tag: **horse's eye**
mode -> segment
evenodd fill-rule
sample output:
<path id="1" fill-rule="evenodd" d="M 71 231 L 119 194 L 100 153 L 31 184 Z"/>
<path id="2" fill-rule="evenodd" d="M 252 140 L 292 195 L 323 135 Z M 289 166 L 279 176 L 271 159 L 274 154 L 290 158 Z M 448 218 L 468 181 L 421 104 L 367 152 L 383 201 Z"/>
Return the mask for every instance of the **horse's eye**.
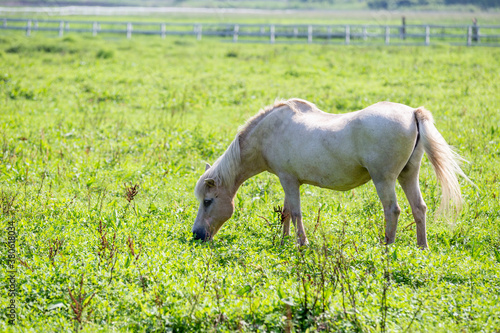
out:
<path id="1" fill-rule="evenodd" d="M 213 201 L 213 199 L 206 199 L 203 201 L 204 207 L 207 207 L 211 205 Z"/>

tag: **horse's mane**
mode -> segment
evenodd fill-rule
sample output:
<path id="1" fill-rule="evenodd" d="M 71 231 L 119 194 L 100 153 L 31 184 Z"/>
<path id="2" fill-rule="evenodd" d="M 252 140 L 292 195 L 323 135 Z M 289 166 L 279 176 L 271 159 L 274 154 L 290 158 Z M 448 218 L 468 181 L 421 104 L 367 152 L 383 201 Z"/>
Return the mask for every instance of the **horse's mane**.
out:
<path id="1" fill-rule="evenodd" d="M 214 179 L 216 186 L 231 186 L 235 183 L 237 169 L 241 159 L 240 154 L 240 146 L 238 133 L 233 141 L 223 155 L 219 157 L 209 169 L 205 171 L 205 172 L 196 185 L 195 194 L 201 201 L 205 187 L 206 189 L 205 180 L 208 179 Z"/>
<path id="2" fill-rule="evenodd" d="M 268 115 L 277 109 L 283 106 L 288 106 L 294 112 L 301 112 L 300 108 L 297 104 L 303 104 L 310 108 L 317 108 L 313 103 L 300 99 L 294 98 L 287 100 L 279 99 L 275 100 L 274 104 L 269 105 L 262 109 L 255 115 L 248 120 L 239 130 L 235 138 L 223 155 L 219 157 L 209 169 L 205 171 L 204 175 L 200 179 L 197 184 L 195 190 L 195 195 L 201 200 L 206 179 L 213 179 L 217 186 L 231 186 L 235 183 L 236 173 L 241 160 L 241 153 L 245 140 L 255 127 Z"/>

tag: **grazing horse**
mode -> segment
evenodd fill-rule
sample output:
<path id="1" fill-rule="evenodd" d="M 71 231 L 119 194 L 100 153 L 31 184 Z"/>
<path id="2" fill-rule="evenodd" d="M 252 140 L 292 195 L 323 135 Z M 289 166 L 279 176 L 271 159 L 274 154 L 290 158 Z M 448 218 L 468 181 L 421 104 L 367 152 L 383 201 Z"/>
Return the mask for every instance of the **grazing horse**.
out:
<path id="1" fill-rule="evenodd" d="M 212 166 L 208 165 L 195 187 L 195 194 L 200 203 L 198 212 L 192 229 L 195 239 L 210 240 L 234 212 L 234 197 L 241 183 L 265 170 L 278 176 L 285 193 L 283 235 L 290 235 L 290 218 L 294 224 L 299 245 L 304 245 L 308 243 L 301 215 L 299 187 L 304 183 L 334 190 L 346 191 L 367 183 L 371 178 L 383 207 L 386 224 L 384 241 L 388 244 L 395 242 L 397 221 L 401 211 L 396 198 L 395 185 L 398 180 L 411 206 L 417 229 L 417 245 L 422 248 L 427 248 L 426 227 L 426 207 L 419 188 L 419 170 L 424 151 L 430 160 L 442 188 L 442 209 L 446 210 L 452 207 L 460 209 L 462 199 L 457 174 L 468 180 L 459 165 L 460 157 L 454 152 L 434 126 L 431 113 L 422 107 L 415 109 L 405 105 L 387 102 L 380 102 L 359 111 L 343 114 L 331 114 L 323 112 L 310 102 L 299 99 L 278 101 L 262 110 L 243 126 L 225 152 Z"/>

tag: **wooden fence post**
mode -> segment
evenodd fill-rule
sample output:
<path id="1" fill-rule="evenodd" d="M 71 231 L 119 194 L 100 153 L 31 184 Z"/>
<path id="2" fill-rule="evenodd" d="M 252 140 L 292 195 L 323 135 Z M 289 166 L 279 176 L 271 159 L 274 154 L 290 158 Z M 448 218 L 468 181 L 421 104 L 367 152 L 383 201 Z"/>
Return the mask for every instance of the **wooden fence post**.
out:
<path id="1" fill-rule="evenodd" d="M 364 42 L 365 41 L 367 40 L 367 30 L 366 26 L 363 26 L 362 33 Z"/>
<path id="2" fill-rule="evenodd" d="M 202 25 L 200 24 L 198 24 L 196 29 L 197 31 L 197 40 L 200 41 L 201 41 L 202 37 Z"/>
<path id="3" fill-rule="evenodd" d="M 312 43 L 313 39 L 313 29 L 312 25 L 309 25 L 308 28 L 308 42 L 309 44 Z"/>
<path id="4" fill-rule="evenodd" d="M 29 20 L 27 21 L 26 30 L 26 36 L 30 36 L 31 34 L 31 20 Z"/>
<path id="5" fill-rule="evenodd" d="M 62 37 L 64 33 L 64 22 L 62 21 L 60 21 L 59 28 L 59 37 Z"/>
<path id="6" fill-rule="evenodd" d="M 298 29 L 299 28 L 295 27 L 294 26 L 293 31 L 294 38 L 297 38 L 298 36 Z"/>
<path id="7" fill-rule="evenodd" d="M 425 29 L 425 45 L 428 46 L 430 45 L 430 28 L 428 24 Z"/>
<path id="8" fill-rule="evenodd" d="M 472 28 L 469 24 L 467 31 L 467 46 L 471 46 L 472 42 Z"/>
<path id="9" fill-rule="evenodd" d="M 480 41 L 479 38 L 479 28 L 477 24 L 477 19 L 475 18 L 473 19 L 472 34 L 472 41 L 478 43 Z"/>
<path id="10" fill-rule="evenodd" d="M 402 24 L 400 32 L 400 38 L 404 40 L 406 39 L 406 19 L 404 15 L 402 18 Z"/>
<path id="11" fill-rule="evenodd" d="M 388 45 L 389 45 L 390 41 L 390 30 L 389 26 L 386 26 L 385 29 L 385 44 Z"/>
<path id="12" fill-rule="evenodd" d="M 233 42 L 237 42 L 238 41 L 239 25 L 237 24 L 235 24 L 233 32 Z"/>
<path id="13" fill-rule="evenodd" d="M 348 45 L 350 44 L 350 27 L 351 26 L 347 25 L 345 27 L 345 44 Z"/>
<path id="14" fill-rule="evenodd" d="M 130 23 L 127 23 L 127 37 L 129 40 L 132 36 L 132 32 L 133 28 L 132 23 L 128 22 Z"/>
<path id="15" fill-rule="evenodd" d="M 270 25 L 270 43 L 273 44 L 275 43 L 275 27 L 274 25 Z"/>
<path id="16" fill-rule="evenodd" d="M 7 27 L 7 20 L 5 17 L 3 20 L 3 27 Z"/>
<path id="17" fill-rule="evenodd" d="M 98 29 L 98 25 L 97 22 L 93 22 L 92 27 L 92 34 L 94 37 L 97 36 Z"/>
<path id="18" fill-rule="evenodd" d="M 161 25 L 160 23 L 160 30 L 161 38 L 163 38 L 163 40 L 166 36 L 166 26 L 163 22 Z"/>

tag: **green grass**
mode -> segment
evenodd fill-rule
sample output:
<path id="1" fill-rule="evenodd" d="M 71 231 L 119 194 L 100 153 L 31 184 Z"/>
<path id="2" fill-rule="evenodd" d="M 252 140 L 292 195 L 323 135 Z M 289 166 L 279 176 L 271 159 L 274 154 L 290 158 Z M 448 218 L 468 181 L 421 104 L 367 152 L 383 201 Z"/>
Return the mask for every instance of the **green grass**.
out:
<path id="1" fill-rule="evenodd" d="M 21 18 L 38 20 L 43 27 L 43 20 L 89 21 L 90 27 L 93 21 L 102 22 L 139 22 L 190 23 L 267 24 L 312 24 L 335 25 L 351 24 L 364 25 L 401 25 L 403 15 L 406 19 L 406 25 L 413 25 L 425 24 L 434 25 L 470 25 L 475 17 L 479 25 L 500 25 L 500 11 L 496 10 L 485 11 L 457 10 L 448 8 L 435 10 L 411 10 L 407 9 L 389 10 L 346 9 L 330 10 L 292 10 L 285 13 L 281 11 L 263 13 L 259 12 L 255 13 L 237 13 L 214 10 L 213 13 L 198 12 L 188 13 L 179 12 L 175 13 L 163 13 L 143 15 L 132 15 L 124 16 L 120 15 L 108 16 L 62 16 L 53 14 L 28 12 L 22 13 L 4 13 L 0 18 Z M 17 24 L 13 22 L 8 22 L 9 27 Z M 71 24 L 71 28 L 76 28 L 79 24 Z M 16 25 L 25 26 L 25 23 Z M 57 24 L 51 26 L 57 27 Z"/>
<path id="2" fill-rule="evenodd" d="M 106 39 L 69 35 L 61 39 L 39 37 L 25 38 L 18 33 L 0 36 L 0 192 L 2 241 L 7 242 L 7 223 L 14 221 L 17 231 L 17 325 L 7 326 L 7 272 L 4 264 L 0 272 L 0 331 L 15 331 L 161 331 L 298 331 L 496 331 L 500 325 L 500 206 L 498 202 L 500 101 L 498 73 L 500 49 L 473 47 L 386 47 L 303 45 L 233 44 L 204 40 L 149 37 Z M 264 173 L 247 181 L 237 194 L 235 213 L 209 245 L 192 241 L 191 229 L 198 207 L 192 191 L 206 161 L 211 163 L 223 153 L 244 121 L 275 98 L 306 98 L 328 112 L 342 113 L 359 109 L 385 99 L 431 110 L 441 133 L 469 162 L 463 168 L 479 189 L 463 183 L 464 209 L 453 222 L 435 216 L 441 193 L 429 163 L 425 157 L 419 182 L 428 207 L 428 251 L 418 251 L 409 205 L 398 186 L 398 196 L 402 211 L 395 245 L 379 245 L 384 225 L 382 208 L 371 183 L 349 192 L 335 192 L 308 186 L 302 186 L 302 210 L 311 246 L 299 251 L 291 238 L 279 245 L 278 219 L 272 208 L 282 204 L 283 194 L 276 176 Z M 6 247 L 2 247 L 2 258 L 7 256 Z M 71 309 L 84 304 L 83 311 Z M 137 183 L 138 193 L 130 192 Z"/>

